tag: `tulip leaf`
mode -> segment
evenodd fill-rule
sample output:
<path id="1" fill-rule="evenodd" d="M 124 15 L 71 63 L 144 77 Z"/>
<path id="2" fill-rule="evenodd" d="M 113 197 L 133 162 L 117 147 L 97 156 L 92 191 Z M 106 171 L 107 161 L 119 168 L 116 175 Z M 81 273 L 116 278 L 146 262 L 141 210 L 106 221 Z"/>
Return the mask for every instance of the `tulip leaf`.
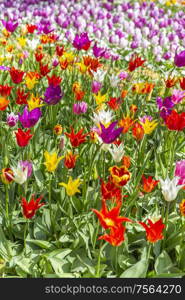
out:
<path id="1" fill-rule="evenodd" d="M 39 170 L 34 170 L 34 172 L 33 170 L 34 174 L 37 184 L 39 188 L 43 188 L 44 180 L 43 174 L 42 174 L 41 170 L 37 169 Z"/>
<path id="2" fill-rule="evenodd" d="M 55 249 L 54 245 L 53 245 L 47 241 L 37 240 L 33 240 L 31 239 L 26 241 L 32 243 L 41 248 L 44 249 L 52 250 Z"/>
<path id="3" fill-rule="evenodd" d="M 147 259 L 142 259 L 131 267 L 129 268 L 120 275 L 120 278 L 146 278 L 146 276 L 148 268 L 148 263 Z"/>
<path id="4" fill-rule="evenodd" d="M 168 273 L 173 265 L 170 257 L 166 251 L 163 251 L 158 257 L 156 260 L 154 267 L 157 274 Z"/>

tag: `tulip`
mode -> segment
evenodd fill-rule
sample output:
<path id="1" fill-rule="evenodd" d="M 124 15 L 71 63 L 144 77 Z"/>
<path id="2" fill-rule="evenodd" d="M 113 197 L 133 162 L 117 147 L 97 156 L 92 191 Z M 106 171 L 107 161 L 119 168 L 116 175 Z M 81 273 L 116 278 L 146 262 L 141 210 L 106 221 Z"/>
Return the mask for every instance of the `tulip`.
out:
<path id="1" fill-rule="evenodd" d="M 176 52 L 174 60 L 174 64 L 178 67 L 184 67 L 185 65 L 185 50 L 183 51 L 182 51 L 178 54 L 176 53 L 178 52 Z"/>
<path id="2" fill-rule="evenodd" d="M 179 179 L 178 177 L 174 177 L 171 181 L 168 176 L 165 180 L 164 180 L 160 178 L 159 179 L 161 185 L 162 193 L 164 197 L 165 201 L 170 202 L 175 200 L 179 191 L 183 186 L 184 185 L 178 185 Z"/>
<path id="3" fill-rule="evenodd" d="M 175 172 L 175 176 L 179 177 L 180 178 L 178 182 L 179 185 L 185 185 L 185 160 L 181 160 L 181 161 L 176 162 Z"/>
<path id="4" fill-rule="evenodd" d="M 57 154 L 56 152 L 52 153 L 50 153 L 47 151 L 44 152 L 45 161 L 44 163 L 48 172 L 54 172 L 56 169 L 60 161 L 63 157 L 58 157 L 57 159 Z"/>
<path id="5" fill-rule="evenodd" d="M 36 108 L 30 111 L 29 112 L 27 107 L 25 107 L 23 112 L 21 116 L 19 113 L 19 120 L 24 128 L 30 128 L 34 126 L 38 121 L 41 116 L 41 112 L 40 108 Z"/>
<path id="6" fill-rule="evenodd" d="M 82 183 L 80 179 L 79 178 L 74 180 L 73 181 L 71 176 L 70 175 L 69 180 L 67 184 L 63 182 L 59 183 L 60 186 L 64 186 L 66 189 L 67 194 L 68 196 L 72 196 L 76 194 L 76 193 L 80 193 L 80 190 L 78 188 Z"/>
<path id="7" fill-rule="evenodd" d="M 12 172 L 13 170 L 13 175 L 9 174 L 10 177 L 17 183 L 23 185 L 21 184 L 25 183 L 28 177 L 28 167 L 23 167 L 21 163 L 22 162 L 18 162 L 18 163 L 17 167 L 11 167 Z"/>
<path id="8" fill-rule="evenodd" d="M 77 114 L 81 114 L 86 113 L 88 106 L 86 102 L 82 101 L 83 102 L 73 104 L 73 113 L 79 115 Z"/>
<path id="9" fill-rule="evenodd" d="M 113 158 L 113 159 L 116 163 L 121 161 L 124 154 L 123 143 L 121 143 L 121 144 L 117 146 L 114 144 L 113 143 L 112 148 L 109 149 L 109 151 L 111 154 Z"/>
<path id="10" fill-rule="evenodd" d="M 17 124 L 18 120 L 18 115 L 15 115 L 12 111 L 11 113 L 7 115 L 7 117 L 6 121 L 9 127 L 13 127 Z"/>

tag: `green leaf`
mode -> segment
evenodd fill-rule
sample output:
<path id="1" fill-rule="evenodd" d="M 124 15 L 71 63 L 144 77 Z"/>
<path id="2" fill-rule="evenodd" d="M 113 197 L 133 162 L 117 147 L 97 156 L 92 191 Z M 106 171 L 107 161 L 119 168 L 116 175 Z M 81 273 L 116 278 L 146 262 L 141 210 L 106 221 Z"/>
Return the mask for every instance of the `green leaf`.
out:
<path id="1" fill-rule="evenodd" d="M 54 250 L 55 248 L 52 244 L 47 241 L 37 240 L 29 239 L 31 240 L 28 240 L 26 241 L 34 244 L 41 248 L 50 250 Z"/>
<path id="2" fill-rule="evenodd" d="M 68 254 L 72 252 L 72 250 L 70 249 L 59 249 L 55 250 L 51 252 L 44 254 L 42 255 L 47 258 L 51 258 L 53 257 L 61 259 L 65 258 Z"/>
<path id="3" fill-rule="evenodd" d="M 146 276 L 148 268 L 148 261 L 146 259 L 142 259 L 131 267 L 129 268 L 120 275 L 120 278 L 146 278 Z"/>
<path id="4" fill-rule="evenodd" d="M 0 255 L 3 259 L 8 260 L 12 257 L 12 250 L 10 245 L 11 243 L 7 240 L 1 227 L 0 225 Z"/>
<path id="5" fill-rule="evenodd" d="M 36 180 L 36 182 L 39 188 L 43 188 L 44 182 L 44 177 L 40 169 L 35 170 L 34 168 L 33 172 Z"/>
<path id="6" fill-rule="evenodd" d="M 70 270 L 70 263 L 65 260 L 66 259 L 62 259 L 55 257 L 51 257 L 50 259 L 49 257 L 50 264 L 51 262 L 52 267 L 54 270 L 54 271 L 57 275 L 63 273 L 68 273 Z"/>
<path id="7" fill-rule="evenodd" d="M 158 274 L 157 276 L 157 274 L 150 277 L 151 278 L 182 278 L 185 274 L 185 273 L 161 273 L 163 274 Z"/>
<path id="8" fill-rule="evenodd" d="M 90 274 L 94 277 L 95 275 L 96 270 L 95 269 L 90 259 L 83 255 L 79 256 L 81 255 L 77 255 L 77 257 L 82 264 L 83 265 L 87 267 Z"/>
<path id="9" fill-rule="evenodd" d="M 79 230 L 79 235 L 80 235 L 82 239 L 85 244 L 86 249 L 88 253 L 88 255 L 91 259 L 92 258 L 91 253 L 89 247 L 89 237 L 80 231 Z"/>
<path id="10" fill-rule="evenodd" d="M 167 272 L 170 271 L 170 269 L 173 265 L 170 257 L 166 251 L 163 251 L 158 257 L 155 263 L 154 267 L 157 274 L 169 273 Z"/>
<path id="11" fill-rule="evenodd" d="M 44 278 L 76 278 L 76 276 L 74 274 L 70 273 L 60 273 L 56 274 L 48 274 L 44 275 Z"/>
<path id="12" fill-rule="evenodd" d="M 42 219 L 41 217 L 37 217 L 35 220 L 34 225 L 34 231 L 33 229 L 34 236 L 36 240 L 46 240 L 48 236 L 49 233 L 45 224 L 47 224 L 43 222 L 44 216 L 42 216 Z M 46 210 L 45 208 L 43 215 L 44 215 Z"/>

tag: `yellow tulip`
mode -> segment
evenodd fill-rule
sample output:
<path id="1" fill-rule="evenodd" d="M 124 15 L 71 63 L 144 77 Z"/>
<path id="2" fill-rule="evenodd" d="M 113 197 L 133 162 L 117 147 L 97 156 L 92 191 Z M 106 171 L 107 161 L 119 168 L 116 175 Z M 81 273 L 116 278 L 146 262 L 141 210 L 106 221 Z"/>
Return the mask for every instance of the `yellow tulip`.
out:
<path id="1" fill-rule="evenodd" d="M 45 163 L 44 163 L 48 172 L 54 172 L 56 169 L 60 161 L 63 157 L 64 156 L 57 158 L 57 154 L 56 152 L 52 153 L 50 153 L 47 151 L 44 152 L 45 160 L 46 160 Z"/>
<path id="2" fill-rule="evenodd" d="M 79 67 L 79 71 L 83 74 L 85 74 L 87 70 L 87 66 L 85 64 L 81 63 L 77 63 L 75 64 Z"/>
<path id="3" fill-rule="evenodd" d="M 101 94 L 99 91 L 97 96 L 96 94 L 94 95 L 97 105 L 100 105 L 105 102 L 107 98 L 107 94 L 101 95 Z"/>
<path id="4" fill-rule="evenodd" d="M 17 38 L 17 40 L 19 44 L 21 47 L 25 47 L 26 45 L 26 39 L 22 37 L 18 37 L 20 38 Z"/>
<path id="5" fill-rule="evenodd" d="M 36 77 L 31 78 L 28 76 L 26 76 L 25 79 L 25 83 L 28 89 L 31 90 L 33 89 L 35 85 L 38 81 Z"/>
<path id="6" fill-rule="evenodd" d="M 68 196 L 72 196 L 75 195 L 75 194 L 80 192 L 80 190 L 78 188 L 82 182 L 81 183 L 80 179 L 78 179 L 72 180 L 72 178 L 70 175 L 69 180 L 67 184 L 63 182 L 59 183 L 60 186 L 64 186 L 66 189 L 67 194 Z"/>
<path id="7" fill-rule="evenodd" d="M 73 53 L 74 52 L 64 52 L 63 57 L 64 55 L 64 57 L 67 61 L 69 63 L 73 63 L 75 56 Z"/>
<path id="8" fill-rule="evenodd" d="M 40 98 L 38 96 L 34 96 L 33 93 L 28 101 L 27 100 L 29 111 L 30 111 L 36 108 L 43 106 L 45 104 L 41 104 Z"/>
<path id="9" fill-rule="evenodd" d="M 140 122 L 144 130 L 144 133 L 147 134 L 151 134 L 158 124 L 156 121 L 156 120 L 149 121 L 151 120 L 147 119 L 146 119 L 144 123 L 142 122 Z"/>

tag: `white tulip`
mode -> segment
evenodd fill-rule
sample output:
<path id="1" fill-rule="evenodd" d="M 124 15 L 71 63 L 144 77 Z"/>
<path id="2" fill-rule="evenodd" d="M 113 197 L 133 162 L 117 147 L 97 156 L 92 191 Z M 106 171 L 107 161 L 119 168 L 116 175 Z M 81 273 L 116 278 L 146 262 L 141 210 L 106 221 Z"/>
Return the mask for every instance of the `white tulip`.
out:
<path id="1" fill-rule="evenodd" d="M 177 185 L 180 178 L 175 176 L 171 181 L 169 177 L 168 177 L 164 180 L 160 178 L 159 179 L 161 185 L 162 193 L 164 197 L 164 199 L 168 202 L 170 202 L 176 199 L 177 195 L 179 191 L 184 185 Z"/>
<path id="2" fill-rule="evenodd" d="M 105 126 L 109 124 L 113 118 L 115 116 L 113 116 L 111 111 L 100 110 L 100 111 L 97 112 L 99 113 L 93 113 L 93 117 L 91 117 L 91 118 L 97 127 L 101 122 L 104 126 Z"/>
<path id="3" fill-rule="evenodd" d="M 99 68 L 97 72 L 93 72 L 93 77 L 95 81 L 102 82 L 103 81 L 106 74 L 106 71 L 104 71 L 100 69 Z"/>
<path id="4" fill-rule="evenodd" d="M 11 176 L 12 178 L 15 182 L 19 184 L 23 184 L 25 181 L 26 183 L 26 181 L 28 177 L 28 167 L 25 168 L 23 172 L 23 169 L 20 163 L 20 162 L 19 162 L 16 169 L 16 167 L 11 167 L 11 168 L 13 172 L 13 176 L 12 177 L 9 173 L 10 178 Z"/>
<path id="5" fill-rule="evenodd" d="M 112 144 L 112 148 L 109 149 L 109 151 L 111 154 L 113 158 L 113 159 L 116 163 L 121 161 L 122 158 L 124 154 L 123 143 L 122 143 L 118 146 L 114 144 Z"/>
<path id="6" fill-rule="evenodd" d="M 118 83 L 120 82 L 120 78 L 117 76 L 115 76 L 114 74 L 109 77 L 110 79 L 110 83 L 111 87 L 117 87 Z"/>

